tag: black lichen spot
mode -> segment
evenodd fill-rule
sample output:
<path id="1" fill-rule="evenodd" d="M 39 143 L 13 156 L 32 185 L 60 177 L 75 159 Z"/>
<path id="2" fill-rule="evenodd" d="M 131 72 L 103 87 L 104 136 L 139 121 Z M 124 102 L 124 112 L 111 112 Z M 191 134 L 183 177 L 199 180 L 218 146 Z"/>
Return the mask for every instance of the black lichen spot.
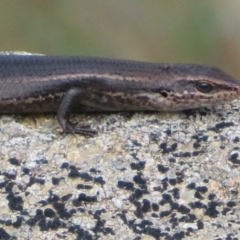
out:
<path id="1" fill-rule="evenodd" d="M 195 189 L 196 188 L 196 184 L 193 182 L 187 185 L 188 190 L 189 189 Z"/>
<path id="2" fill-rule="evenodd" d="M 232 201 L 228 201 L 230 202 L 226 202 L 228 203 L 225 205 L 228 205 L 226 206 L 231 208 L 237 205 L 236 202 Z"/>
<path id="3" fill-rule="evenodd" d="M 209 127 L 208 130 L 216 132 L 219 132 L 219 130 L 225 128 L 229 127 L 234 126 L 234 123 L 232 122 L 219 122 L 221 123 L 217 123 L 214 127 Z"/>
<path id="4" fill-rule="evenodd" d="M 8 202 L 9 200 L 8 204 L 9 208 L 13 211 L 15 210 L 16 211 L 22 211 L 23 209 L 23 201 L 22 197 L 18 196 L 14 196 L 13 192 L 12 194 L 11 192 L 7 197 Z"/>
<path id="5" fill-rule="evenodd" d="M 41 185 L 44 185 L 45 183 L 45 179 L 40 178 L 36 178 L 36 182 Z"/>
<path id="6" fill-rule="evenodd" d="M 193 214 L 189 213 L 188 216 L 188 222 L 192 222 L 193 223 L 197 218 L 195 214 Z"/>
<path id="7" fill-rule="evenodd" d="M 193 209 L 198 208 L 202 209 L 201 208 L 205 209 L 208 207 L 200 201 L 194 201 L 196 202 L 192 202 L 188 205 Z"/>
<path id="8" fill-rule="evenodd" d="M 238 152 L 235 152 L 231 153 L 231 154 L 229 158 L 230 161 L 233 161 L 237 159 L 239 155 Z"/>
<path id="9" fill-rule="evenodd" d="M 26 223 L 28 225 L 31 227 L 36 225 L 37 221 L 35 218 L 31 218 L 27 220 Z"/>
<path id="10" fill-rule="evenodd" d="M 92 189 L 92 186 L 90 185 L 82 184 L 78 184 L 77 187 L 77 189 L 88 189 L 86 190 Z"/>
<path id="11" fill-rule="evenodd" d="M 101 217 L 100 216 L 102 212 L 101 210 L 96 210 L 93 214 L 93 218 L 99 220 L 101 220 Z M 101 225 L 104 226 L 104 225 L 105 224 Z M 100 222 L 99 221 L 99 223 L 100 223 Z"/>
<path id="12" fill-rule="evenodd" d="M 13 165 L 19 166 L 20 164 L 19 160 L 16 158 L 9 158 L 9 163 Z"/>
<path id="13" fill-rule="evenodd" d="M 171 209 L 173 210 L 177 210 L 179 208 L 179 204 L 177 202 L 173 202 L 169 204 L 171 204 Z"/>
<path id="14" fill-rule="evenodd" d="M 60 178 L 54 177 L 52 177 L 52 184 L 54 185 L 58 185 L 60 181 Z"/>
<path id="15" fill-rule="evenodd" d="M 61 198 L 57 195 L 52 193 L 52 191 L 50 191 L 50 195 L 47 200 L 49 203 L 53 203 L 59 201 L 60 199 Z"/>
<path id="16" fill-rule="evenodd" d="M 156 218 L 160 217 L 157 215 L 159 214 L 154 213 L 153 214 L 152 212 L 151 217 Z"/>
<path id="17" fill-rule="evenodd" d="M 59 201 L 53 203 L 54 210 L 55 209 L 58 213 L 64 210 L 65 208 L 65 204 L 61 202 L 57 202 Z"/>
<path id="18" fill-rule="evenodd" d="M 128 224 L 127 218 L 125 213 L 117 213 L 117 216 L 119 216 L 121 220 L 122 220 L 124 224 Z"/>
<path id="19" fill-rule="evenodd" d="M 103 234 L 106 235 L 112 234 L 110 235 L 115 235 L 115 234 L 113 229 L 109 227 L 105 227 L 104 229 L 103 227 Z"/>
<path id="20" fill-rule="evenodd" d="M 53 219 L 51 229 L 58 229 L 60 227 L 64 227 L 67 225 L 63 222 L 59 220 L 61 219 L 57 218 L 54 218 L 56 219 Z"/>
<path id="21" fill-rule="evenodd" d="M 129 201 L 132 202 L 135 200 L 139 200 L 142 196 L 144 194 L 148 194 L 149 192 L 147 190 L 135 189 L 134 193 L 129 196 Z"/>
<path id="22" fill-rule="evenodd" d="M 161 211 L 159 216 L 161 217 L 159 218 L 163 218 L 168 216 L 172 213 L 171 212 L 170 210 L 165 210 L 167 211 Z"/>
<path id="23" fill-rule="evenodd" d="M 162 198 L 167 202 L 171 202 L 172 200 L 172 198 L 170 194 L 168 194 L 164 193 L 163 195 L 162 193 Z"/>
<path id="24" fill-rule="evenodd" d="M 216 218 L 218 216 L 219 212 L 216 208 L 218 205 L 219 207 L 219 203 L 217 202 L 212 201 L 208 203 L 207 208 L 205 214 L 213 218 Z"/>
<path id="25" fill-rule="evenodd" d="M 120 189 L 133 190 L 134 184 L 131 182 L 120 181 L 122 180 L 118 181 L 117 187 L 122 188 Z"/>
<path id="26" fill-rule="evenodd" d="M 168 136 L 170 136 L 172 132 L 171 131 L 170 129 L 166 129 L 168 130 L 164 131 L 167 135 Z"/>
<path id="27" fill-rule="evenodd" d="M 178 145 L 176 144 L 178 143 L 173 143 L 171 146 L 171 150 L 174 151 L 176 150 Z"/>
<path id="28" fill-rule="evenodd" d="M 15 180 L 17 175 L 17 172 L 12 173 L 8 173 L 4 172 L 1 174 L 4 175 L 7 179 L 11 180 Z"/>
<path id="29" fill-rule="evenodd" d="M 93 177 L 87 173 L 79 173 L 79 177 L 82 179 L 86 181 L 93 181 Z"/>
<path id="30" fill-rule="evenodd" d="M 132 204 L 138 208 L 142 207 L 141 206 L 141 202 L 140 202 L 136 200 L 135 200 L 131 202 L 133 203 Z"/>
<path id="31" fill-rule="evenodd" d="M 77 234 L 76 240 L 77 239 L 83 239 L 90 240 L 94 239 L 95 238 L 95 239 L 99 239 L 100 237 L 99 235 L 95 234 L 94 233 L 94 238 L 93 237 L 92 234 L 91 234 L 87 231 L 79 227 L 81 226 L 78 225 L 72 225 L 68 228 L 68 232 L 71 233 Z"/>
<path id="32" fill-rule="evenodd" d="M 175 163 L 176 161 L 176 159 L 172 157 L 170 157 L 169 160 L 170 163 Z"/>
<path id="33" fill-rule="evenodd" d="M 172 239 L 176 239 L 180 240 L 184 238 L 185 234 L 183 231 L 179 231 L 181 232 L 178 232 L 172 235 Z"/>
<path id="34" fill-rule="evenodd" d="M 234 164 L 240 164 L 240 160 L 238 159 L 237 159 L 239 155 L 238 152 L 232 152 L 229 158 L 227 159 L 230 161 Z"/>
<path id="35" fill-rule="evenodd" d="M 48 230 L 47 223 L 45 219 L 41 219 L 38 223 L 39 229 L 40 227 L 40 231 L 47 231 Z"/>
<path id="36" fill-rule="evenodd" d="M 205 186 L 199 186 L 195 189 L 198 191 L 202 193 L 206 193 L 208 190 L 209 189 Z"/>
<path id="37" fill-rule="evenodd" d="M 139 208 L 136 208 L 135 212 L 134 210 L 134 215 L 138 218 L 143 219 L 144 216 L 142 212 L 141 208 L 137 207 Z"/>
<path id="38" fill-rule="evenodd" d="M 174 194 L 173 195 L 174 199 L 179 199 L 180 197 L 180 192 L 178 188 L 175 188 L 170 191 Z"/>
<path id="39" fill-rule="evenodd" d="M 206 142 L 208 140 L 208 136 L 207 135 L 203 135 L 205 136 L 202 136 L 201 140 L 202 138 L 202 141 Z"/>
<path id="40" fill-rule="evenodd" d="M 130 222 L 129 227 L 133 229 L 133 233 L 134 232 L 138 234 L 141 234 L 153 236 L 155 239 L 159 239 L 160 235 L 161 237 L 161 233 L 160 229 L 156 228 L 149 227 L 154 224 L 151 221 L 147 220 L 141 220 L 143 221 L 138 224 L 134 224 L 134 222 Z"/>
<path id="41" fill-rule="evenodd" d="M 69 211 L 66 210 L 68 209 L 63 209 L 61 210 L 60 210 L 57 212 L 60 218 L 62 219 L 66 219 L 66 220 L 70 219 L 75 212 L 75 208 L 74 210 L 72 209 Z"/>
<path id="42" fill-rule="evenodd" d="M 99 170 L 94 169 L 96 168 L 92 168 L 88 170 L 90 171 L 88 172 L 95 173 L 93 174 L 101 173 L 101 171 Z"/>
<path id="43" fill-rule="evenodd" d="M 199 220 L 198 219 L 197 224 L 198 229 L 203 229 L 204 228 L 204 224 L 203 221 Z"/>
<path id="44" fill-rule="evenodd" d="M 176 213 L 174 213 L 171 215 L 171 219 L 170 217 L 169 223 L 173 224 L 172 225 L 172 229 L 176 228 L 177 227 L 179 223 L 178 222 L 178 218 L 176 217 Z"/>
<path id="45" fill-rule="evenodd" d="M 145 167 L 146 162 L 144 161 L 140 161 L 137 163 L 131 163 L 130 166 L 132 170 L 136 170 L 139 171 L 144 169 Z"/>
<path id="46" fill-rule="evenodd" d="M 141 209 L 143 213 L 144 212 L 145 213 L 150 211 L 151 209 L 151 205 L 149 200 L 145 199 L 144 198 L 142 202 L 143 204 Z"/>
<path id="47" fill-rule="evenodd" d="M 100 177 L 96 177 L 94 178 L 94 182 L 98 183 L 102 185 L 103 185 L 107 182 L 104 181 L 102 176 L 98 176 Z"/>
<path id="48" fill-rule="evenodd" d="M 213 193 L 211 193 L 210 195 L 209 193 L 208 199 L 211 201 L 217 196 Z"/>
<path id="49" fill-rule="evenodd" d="M 163 192 L 163 188 L 162 188 L 159 186 L 155 187 L 153 187 L 153 190 L 156 191 Z"/>
<path id="50" fill-rule="evenodd" d="M 160 205 L 162 206 L 166 204 L 168 204 L 168 202 L 163 199 L 162 198 L 159 202 Z"/>
<path id="51" fill-rule="evenodd" d="M 238 193 L 238 190 L 231 190 L 231 194 L 236 195 L 238 195 L 239 191 Z"/>
<path id="52" fill-rule="evenodd" d="M 165 178 L 161 180 L 163 190 L 166 190 L 168 187 L 168 178 Z"/>
<path id="53" fill-rule="evenodd" d="M 184 183 L 184 178 L 180 176 L 178 178 L 177 176 L 177 180 L 176 178 L 178 184 L 182 183 L 183 181 Z"/>
<path id="54" fill-rule="evenodd" d="M 29 168 L 24 167 L 23 169 L 22 167 L 23 174 L 24 174 L 28 175 L 30 171 Z"/>
<path id="55" fill-rule="evenodd" d="M 235 143 L 239 142 L 239 137 L 237 135 L 235 138 L 234 136 L 233 142 Z"/>
<path id="56" fill-rule="evenodd" d="M 135 146 L 140 147 L 143 145 L 136 140 L 132 140 L 132 142 Z"/>
<path id="57" fill-rule="evenodd" d="M 47 160 L 43 158 L 44 159 L 36 160 L 34 161 L 38 164 L 47 164 L 48 162 L 48 160 Z"/>
<path id="58" fill-rule="evenodd" d="M 14 239 L 14 240 L 18 238 L 15 237 L 10 235 L 2 228 L 0 228 L 0 238 L 1 240 L 5 240 Z"/>
<path id="59" fill-rule="evenodd" d="M 218 123 L 214 126 L 218 129 L 221 129 L 229 127 L 234 126 L 234 123 L 232 122 L 220 122 L 222 123 Z"/>
<path id="60" fill-rule="evenodd" d="M 175 179 L 169 179 L 169 184 L 172 185 L 176 185 L 177 183 L 177 179 L 173 178 Z"/>
<path id="61" fill-rule="evenodd" d="M 145 185 L 146 184 L 146 180 L 142 178 L 141 174 L 138 174 L 133 177 L 133 181 L 137 184 L 141 185 Z"/>
<path id="62" fill-rule="evenodd" d="M 159 148 L 164 149 L 166 149 L 167 145 L 167 144 L 168 143 L 164 142 L 160 144 L 159 147 Z"/>
<path id="63" fill-rule="evenodd" d="M 139 161 L 139 158 L 137 157 L 137 153 L 133 152 L 129 154 L 131 155 L 131 156 L 138 161 Z"/>
<path id="64" fill-rule="evenodd" d="M 3 225 L 4 224 L 7 226 L 11 226 L 12 224 L 12 220 L 8 219 L 10 220 L 1 221 Z"/>
<path id="65" fill-rule="evenodd" d="M 206 152 L 202 150 L 198 150 L 200 151 L 193 151 L 192 154 L 194 156 L 198 156 Z"/>
<path id="66" fill-rule="evenodd" d="M 56 213 L 55 215 L 55 211 L 54 211 L 50 208 L 46 208 L 44 211 L 44 215 L 47 217 L 51 218 L 55 217 Z"/>
<path id="67" fill-rule="evenodd" d="M 69 200 L 72 196 L 74 194 L 69 194 L 62 196 L 61 200 L 64 201 L 65 201 Z"/>
<path id="68" fill-rule="evenodd" d="M 221 214 L 225 216 L 230 210 L 231 212 L 231 209 L 229 208 L 224 208 L 221 213 L 223 213 Z"/>
<path id="69" fill-rule="evenodd" d="M 132 240 L 141 240 L 143 238 L 139 237 L 137 237 Z"/>
<path id="70" fill-rule="evenodd" d="M 5 184 L 5 191 L 11 193 L 12 193 L 13 189 L 13 188 L 15 185 L 15 183 L 13 182 L 4 182 Z"/>
<path id="71" fill-rule="evenodd" d="M 80 193 L 78 197 L 78 201 L 83 202 L 96 202 L 97 201 L 97 197 L 95 196 L 87 196 L 86 194 L 82 193 Z"/>
<path id="72" fill-rule="evenodd" d="M 183 214 L 187 214 L 190 213 L 191 210 L 187 207 L 183 205 L 180 205 L 178 209 L 178 213 L 179 212 Z"/>
<path id="73" fill-rule="evenodd" d="M 60 168 L 63 169 L 68 169 L 69 165 L 69 163 L 68 162 L 64 162 L 64 164 L 63 162 Z"/>
<path id="74" fill-rule="evenodd" d="M 72 168 L 69 173 L 68 176 L 70 178 L 78 178 L 79 177 L 79 173 L 77 169 L 76 168 Z"/>
<path id="75" fill-rule="evenodd" d="M 196 149 L 201 147 L 201 144 L 197 142 L 193 143 L 193 148 L 195 148 Z"/>
<path id="76" fill-rule="evenodd" d="M 82 213 L 86 212 L 85 211 L 85 209 L 83 208 L 78 208 L 78 211 Z"/>
<path id="77" fill-rule="evenodd" d="M 149 135 L 150 141 L 154 142 L 158 142 L 158 140 L 159 134 L 153 133 L 151 132 Z"/>
<path id="78" fill-rule="evenodd" d="M 158 167 L 158 171 L 162 173 L 167 173 L 165 172 L 169 171 L 169 167 L 166 167 L 161 164 L 158 164 L 157 167 Z"/>
<path id="79" fill-rule="evenodd" d="M 78 178 L 78 177 L 86 181 L 93 181 L 93 177 L 87 173 L 85 172 L 79 172 L 77 168 L 73 166 L 71 166 L 70 169 L 70 171 L 68 175 L 69 178 Z"/>
<path id="80" fill-rule="evenodd" d="M 172 152 L 172 148 L 171 147 L 167 147 L 167 143 L 165 142 L 161 143 L 159 146 L 159 148 L 162 149 L 162 154 L 166 154 L 170 152 L 171 150 Z"/>
<path id="81" fill-rule="evenodd" d="M 199 137 L 196 133 L 195 135 L 192 135 L 192 138 L 198 141 L 199 141 Z"/>
<path id="82" fill-rule="evenodd" d="M 191 157 L 191 153 L 189 152 L 184 152 L 183 154 L 182 152 L 182 157 L 188 158 Z"/>
<path id="83" fill-rule="evenodd" d="M 159 211 L 159 205 L 156 203 L 152 203 L 152 207 L 153 211 Z"/>
<path id="84" fill-rule="evenodd" d="M 17 220 L 16 221 L 12 223 L 12 225 L 14 228 L 18 228 L 21 227 L 23 219 L 22 217 L 18 216 L 17 215 Z M 1 240 L 1 236 L 0 238 Z"/>
<path id="85" fill-rule="evenodd" d="M 199 191 L 196 191 L 194 195 L 194 197 L 200 199 L 201 200 L 205 198 L 200 194 L 200 192 Z"/>

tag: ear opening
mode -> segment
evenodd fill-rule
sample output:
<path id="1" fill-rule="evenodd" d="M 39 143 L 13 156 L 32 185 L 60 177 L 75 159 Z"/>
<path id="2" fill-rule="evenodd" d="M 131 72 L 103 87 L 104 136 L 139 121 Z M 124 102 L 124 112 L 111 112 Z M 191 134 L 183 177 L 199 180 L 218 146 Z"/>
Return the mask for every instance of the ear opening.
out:
<path id="1" fill-rule="evenodd" d="M 168 93 L 165 91 L 161 91 L 160 93 L 164 98 L 168 97 Z"/>

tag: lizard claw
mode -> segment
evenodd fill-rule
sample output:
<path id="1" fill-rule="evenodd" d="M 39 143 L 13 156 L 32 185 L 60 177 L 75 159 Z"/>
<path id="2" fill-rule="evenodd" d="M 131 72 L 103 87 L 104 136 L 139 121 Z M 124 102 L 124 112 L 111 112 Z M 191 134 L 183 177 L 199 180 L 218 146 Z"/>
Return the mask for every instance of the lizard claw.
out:
<path id="1" fill-rule="evenodd" d="M 98 131 L 94 130 L 91 129 L 89 124 L 85 125 L 78 125 L 74 124 L 69 121 L 65 120 L 62 120 L 60 123 L 61 126 L 64 132 L 75 134 L 81 134 L 87 136 L 93 136 L 98 133 L 96 132 Z"/>

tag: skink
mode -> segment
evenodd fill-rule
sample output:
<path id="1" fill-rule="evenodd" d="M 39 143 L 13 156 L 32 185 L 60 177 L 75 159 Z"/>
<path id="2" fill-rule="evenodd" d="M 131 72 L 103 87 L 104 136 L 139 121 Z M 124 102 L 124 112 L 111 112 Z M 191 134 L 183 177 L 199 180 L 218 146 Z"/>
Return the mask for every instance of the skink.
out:
<path id="1" fill-rule="evenodd" d="M 29 54 L 1 53 L 0 56 L 0 113 L 24 113 L 57 112 L 57 118 L 61 126 L 65 132 L 76 133 L 87 135 L 92 135 L 97 132 L 87 126 L 73 125 L 69 119 L 72 112 L 76 112 L 101 111 L 105 112 L 112 111 L 177 111 L 208 106 L 232 100 L 240 95 L 240 83 L 232 77 L 217 68 L 213 67 L 191 64 L 164 64 L 102 58 L 82 57 L 52 56 Z"/>

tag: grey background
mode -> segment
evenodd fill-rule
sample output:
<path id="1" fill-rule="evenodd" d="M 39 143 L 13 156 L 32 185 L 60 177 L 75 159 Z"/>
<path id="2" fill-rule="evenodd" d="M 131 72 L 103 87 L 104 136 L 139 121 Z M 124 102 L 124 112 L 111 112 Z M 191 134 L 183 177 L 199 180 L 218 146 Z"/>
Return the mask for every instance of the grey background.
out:
<path id="1" fill-rule="evenodd" d="M 240 76 L 239 66 L 240 62 L 240 48 L 239 44 L 240 26 L 239 1 L 235 0 L 229 1 L 219 1 L 215 0 L 199 1 L 187 0 L 183 1 L 127 0 L 107 0 L 95 1 L 83 0 L 79 1 L 67 0 L 5 0 L 0 2 L 0 51 L 24 51 L 49 54 L 84 55 L 110 57 L 162 62 L 186 62 L 216 65 L 236 77 Z"/>

